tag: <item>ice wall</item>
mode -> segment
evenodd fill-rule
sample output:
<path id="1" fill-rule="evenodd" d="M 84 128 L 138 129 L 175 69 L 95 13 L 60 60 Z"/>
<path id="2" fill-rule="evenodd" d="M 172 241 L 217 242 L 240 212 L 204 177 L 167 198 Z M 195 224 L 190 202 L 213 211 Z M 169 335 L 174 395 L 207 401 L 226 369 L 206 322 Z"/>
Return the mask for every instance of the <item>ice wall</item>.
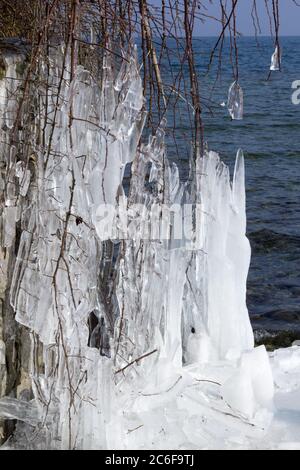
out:
<path id="1" fill-rule="evenodd" d="M 105 58 L 101 80 L 97 80 L 89 72 L 79 65 L 71 82 L 69 58 L 62 51 L 50 57 L 49 68 L 42 67 L 39 84 L 32 93 L 39 111 L 31 122 L 26 154 L 19 155 L 11 168 L 17 190 L 17 200 L 9 216 L 6 211 L 11 208 L 11 199 L 6 190 L 2 208 L 2 228 L 6 247 L 13 242 L 15 222 L 19 221 L 22 229 L 10 292 L 10 299 L 18 322 L 29 329 L 31 336 L 31 381 L 34 399 L 31 403 L 0 401 L 0 417 L 16 419 L 39 426 L 40 432 L 25 445 L 36 448 L 93 449 L 132 445 L 128 435 L 128 426 L 144 427 L 143 442 L 145 447 L 154 434 L 156 443 L 163 420 L 172 433 L 169 419 L 159 414 L 159 405 L 175 401 L 174 418 L 182 415 L 176 395 L 195 381 L 194 369 L 228 362 L 224 382 L 239 371 L 245 361 L 242 353 L 253 350 L 253 336 L 246 305 L 246 281 L 250 259 L 250 247 L 246 235 L 244 164 L 242 152 L 238 152 L 232 184 L 228 169 L 213 151 L 191 162 L 191 177 L 189 182 L 181 184 L 177 167 L 168 160 L 164 140 L 164 122 L 147 144 L 139 144 L 145 117 L 142 85 L 135 56 L 126 58 L 116 76 L 109 57 Z M 244 419 L 254 419 L 256 412 L 272 399 L 271 392 L 265 401 L 256 399 L 257 382 L 249 365 L 245 376 L 253 389 L 251 410 Z M 126 198 L 122 182 L 127 163 L 133 163 L 129 194 Z M 111 219 L 98 215 L 104 207 L 112 211 Z M 238 413 L 243 406 L 228 391 Z M 107 220 L 114 233 L 102 230 Z M 156 419 L 150 418 L 155 408 Z"/>

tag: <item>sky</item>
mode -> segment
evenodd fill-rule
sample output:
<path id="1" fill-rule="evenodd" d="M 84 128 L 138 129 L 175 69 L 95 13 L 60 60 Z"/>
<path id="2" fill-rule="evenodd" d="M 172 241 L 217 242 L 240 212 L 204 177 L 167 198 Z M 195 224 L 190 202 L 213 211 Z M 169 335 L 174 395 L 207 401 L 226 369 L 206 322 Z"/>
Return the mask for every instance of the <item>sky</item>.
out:
<path id="1" fill-rule="evenodd" d="M 300 7 L 295 5 L 294 0 L 280 0 L 280 16 L 281 20 L 280 34 L 283 36 L 300 36 Z M 239 0 L 237 15 L 238 27 L 239 32 L 246 36 L 251 36 L 255 34 L 251 14 L 253 0 Z M 217 36 L 220 32 L 220 26 L 217 21 L 207 20 L 204 25 L 198 21 L 195 30 L 195 36 Z M 270 35 L 270 29 L 269 20 L 264 5 L 266 0 L 256 0 L 257 5 L 261 22 L 262 35 Z M 219 0 L 202 0 L 202 3 L 208 10 L 203 10 L 206 14 L 220 18 L 220 5 Z M 157 0 L 150 0 L 151 3 L 157 6 L 161 6 L 161 1 Z M 270 7 L 272 2 L 269 0 Z M 229 5 L 232 2 L 229 0 Z"/>

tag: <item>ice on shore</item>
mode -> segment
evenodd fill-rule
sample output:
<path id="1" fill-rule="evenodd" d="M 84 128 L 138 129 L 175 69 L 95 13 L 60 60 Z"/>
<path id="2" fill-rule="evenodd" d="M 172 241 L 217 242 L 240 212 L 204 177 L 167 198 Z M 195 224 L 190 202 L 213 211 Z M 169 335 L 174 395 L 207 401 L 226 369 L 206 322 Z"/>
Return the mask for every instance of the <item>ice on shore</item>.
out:
<path id="1" fill-rule="evenodd" d="M 190 181 L 180 182 L 178 168 L 168 160 L 163 123 L 147 144 L 139 145 L 145 119 L 143 91 L 136 57 L 128 57 L 116 77 L 107 56 L 100 86 L 84 67 L 79 67 L 71 84 L 67 65 L 63 70 L 61 54 L 51 58 L 48 81 L 42 77 L 34 95 L 42 110 L 56 99 L 55 91 L 62 77 L 58 106 L 35 116 L 35 129 L 28 144 L 34 149 L 35 175 L 31 175 L 17 153 L 11 156 L 9 171 L 20 193 L 5 190 L 1 212 L 4 246 L 13 246 L 15 221 L 21 221 L 22 232 L 9 296 L 18 321 L 32 332 L 31 372 L 34 401 L 16 400 L 8 396 L 0 400 L 0 417 L 19 420 L 15 436 L 5 445 L 12 448 L 101 449 L 152 448 L 163 449 L 267 447 L 289 446 L 298 439 L 297 421 L 293 424 L 294 438 L 289 434 L 289 426 L 280 416 L 284 400 L 299 389 L 299 356 L 297 347 L 285 352 L 279 351 L 269 358 L 264 347 L 254 349 L 254 340 L 246 304 L 246 283 L 250 260 L 250 246 L 246 236 L 244 153 L 238 152 L 232 181 L 227 167 L 216 153 L 208 151 L 191 159 Z M 128 198 L 124 195 L 123 180 L 126 164 L 132 164 L 132 174 Z M 238 104 L 232 111 L 237 118 L 241 117 L 242 91 L 236 87 Z M 284 427 L 283 439 L 269 437 L 273 426 L 276 437 Z M 44 129 L 45 149 L 40 144 L 39 129 Z M 41 343 L 43 354 L 41 359 L 37 353 L 37 340 Z M 286 421 L 291 419 L 287 408 Z M 51 88 L 43 89 L 47 81 Z"/>
<path id="2" fill-rule="evenodd" d="M 249 374 L 249 370 L 242 371 L 240 362 L 235 364 L 231 361 L 225 361 L 212 364 L 200 365 L 196 363 L 185 367 L 181 370 L 174 370 L 168 376 L 163 362 L 147 380 L 143 379 L 141 370 L 139 379 L 130 385 L 125 383 L 118 388 L 118 393 L 114 400 L 114 411 L 106 423 L 106 446 L 93 444 L 92 448 L 129 449 L 165 449 L 184 450 L 188 449 L 235 450 L 300 450 L 300 347 L 293 348 L 277 351 L 270 355 L 271 370 L 265 358 L 266 369 L 255 362 L 255 369 Z M 45 443 L 37 445 L 36 436 L 33 425 L 37 422 L 36 408 L 33 403 L 20 402 L 18 405 L 14 399 L 4 398 L 0 403 L 1 414 L 19 421 L 16 433 L 1 449 L 44 448 Z M 88 406 L 85 416 L 86 421 L 85 434 L 81 440 L 82 448 L 88 448 L 91 439 L 95 440 L 95 435 L 102 432 L 99 426 L 101 415 L 89 412 L 93 409 Z M 251 418 L 244 406 L 240 403 L 233 408 L 233 399 L 242 388 L 243 394 L 240 399 L 245 401 L 246 409 L 253 400 L 253 395 L 262 392 L 259 400 L 261 404 Z M 259 381 L 253 386 L 257 374 L 270 373 L 270 369 L 274 377 L 274 397 L 271 401 L 273 382 Z M 237 390 L 230 391 L 226 390 L 233 377 Z M 259 356 L 265 356 L 264 349 L 260 347 Z M 40 429 L 39 436 L 46 437 Z M 48 419 L 50 426 L 52 416 Z"/>

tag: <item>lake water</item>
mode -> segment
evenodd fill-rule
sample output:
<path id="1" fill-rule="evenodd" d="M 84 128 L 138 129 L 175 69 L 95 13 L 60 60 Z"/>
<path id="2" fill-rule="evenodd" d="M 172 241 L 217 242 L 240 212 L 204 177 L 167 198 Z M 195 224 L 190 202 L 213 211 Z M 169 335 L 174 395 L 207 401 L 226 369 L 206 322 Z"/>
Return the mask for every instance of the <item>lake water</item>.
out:
<path id="1" fill-rule="evenodd" d="M 212 38 L 196 38 L 194 42 L 198 72 L 205 105 L 210 104 L 211 110 L 204 111 L 205 137 L 211 150 L 217 151 L 233 171 L 236 149 L 241 148 L 245 151 L 246 163 L 248 234 L 251 242 L 253 253 L 248 285 L 248 306 L 254 327 L 272 330 L 287 330 L 300 331 L 300 131 L 300 106 L 293 105 L 291 98 L 293 81 L 300 80 L 300 38 L 284 37 L 282 41 L 282 72 L 273 73 L 269 82 L 267 78 L 271 59 L 274 47 L 270 38 L 259 38 L 259 46 L 254 38 L 242 38 L 239 42 L 239 80 L 244 92 L 245 119 L 240 122 L 231 122 L 226 109 L 218 105 L 227 100 L 228 89 L 233 80 L 229 51 L 224 51 L 221 79 L 214 85 L 217 66 L 215 65 L 207 76 L 207 68 L 210 52 L 216 40 Z M 187 175 L 186 152 L 186 142 L 182 137 L 177 154 L 170 144 L 168 152 L 179 164 L 183 180 Z M 178 63 L 175 58 L 171 65 L 175 73 L 178 68 Z M 181 127 L 188 126 L 183 120 Z"/>

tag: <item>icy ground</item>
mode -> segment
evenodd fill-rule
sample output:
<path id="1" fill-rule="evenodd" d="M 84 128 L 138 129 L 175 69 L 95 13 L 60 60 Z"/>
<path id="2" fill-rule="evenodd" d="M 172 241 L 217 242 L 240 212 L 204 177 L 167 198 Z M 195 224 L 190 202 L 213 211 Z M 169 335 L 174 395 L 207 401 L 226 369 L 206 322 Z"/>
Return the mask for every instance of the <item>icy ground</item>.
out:
<path id="1" fill-rule="evenodd" d="M 260 444 L 260 447 L 268 448 L 272 447 L 282 450 L 300 450 L 300 348 L 296 346 L 290 349 L 279 350 L 271 355 L 271 362 L 275 384 L 275 403 L 276 411 L 270 428 Z"/>
<path id="2" fill-rule="evenodd" d="M 115 434 L 109 448 L 148 449 L 235 449 L 300 450 L 300 348 L 296 346 L 290 349 L 280 350 L 270 354 L 271 370 L 263 347 L 257 348 L 254 352 L 248 353 L 234 366 L 234 361 L 219 363 L 215 365 L 189 366 L 178 372 L 177 378 L 172 376 L 173 383 L 167 378 L 159 384 L 160 394 L 151 390 L 151 385 L 140 393 L 140 398 L 135 397 L 127 403 L 128 414 L 123 425 L 128 428 L 127 433 L 120 432 L 119 439 Z M 274 391 L 273 405 L 267 410 L 261 406 L 266 405 Z M 271 369 L 274 381 L 274 390 L 272 386 Z"/>
<path id="3" fill-rule="evenodd" d="M 113 415 L 107 425 L 108 449 L 120 450 L 124 449 L 223 450 L 300 450 L 300 347 L 296 346 L 288 349 L 277 350 L 269 355 L 271 368 L 263 346 L 247 354 L 234 365 L 234 360 L 213 365 L 192 365 L 178 371 L 173 370 L 163 376 L 151 378 L 137 389 L 120 394 L 118 406 L 123 405 L 123 411 Z M 36 439 L 39 431 L 27 424 L 19 422 L 14 436 L 0 450 L 29 448 Z M 267 401 L 274 392 L 273 404 L 267 411 L 260 406 Z M 34 421 L 29 404 L 28 411 L 28 421 Z M 270 381 L 271 369 L 274 380 L 274 390 Z M 257 366 L 256 360 L 262 361 Z M 9 415 L 9 402 L 7 408 Z"/>

